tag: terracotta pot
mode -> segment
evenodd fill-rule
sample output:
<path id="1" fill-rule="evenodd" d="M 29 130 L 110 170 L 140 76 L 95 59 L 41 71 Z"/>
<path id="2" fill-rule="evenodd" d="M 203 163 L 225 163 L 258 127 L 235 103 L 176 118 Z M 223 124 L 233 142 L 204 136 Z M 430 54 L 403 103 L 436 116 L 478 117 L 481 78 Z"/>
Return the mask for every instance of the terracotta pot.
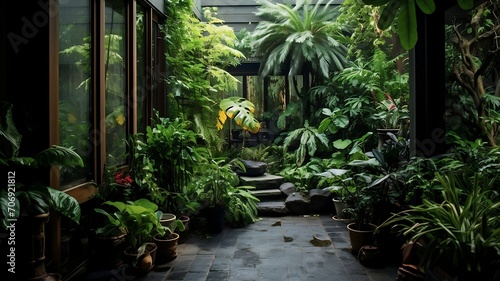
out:
<path id="1" fill-rule="evenodd" d="M 369 245 L 373 245 L 374 243 L 373 233 L 376 228 L 376 225 L 370 224 L 369 226 L 369 230 L 357 230 L 356 224 L 355 223 L 351 223 L 347 225 L 347 227 L 351 244 L 352 252 L 352 253 L 357 255 L 360 249 L 364 246 Z"/>
<path id="2" fill-rule="evenodd" d="M 168 262 L 174 260 L 178 255 L 177 246 L 180 235 L 175 232 L 171 234 L 170 238 L 164 238 L 156 236 L 153 239 L 154 243 L 157 245 L 158 249 L 158 260 L 162 262 Z"/>
<path id="3" fill-rule="evenodd" d="M 160 220 L 160 224 L 169 228 L 169 229 L 173 229 L 175 225 L 176 217 L 174 214 L 168 213 L 164 213 L 161 218 Z"/>

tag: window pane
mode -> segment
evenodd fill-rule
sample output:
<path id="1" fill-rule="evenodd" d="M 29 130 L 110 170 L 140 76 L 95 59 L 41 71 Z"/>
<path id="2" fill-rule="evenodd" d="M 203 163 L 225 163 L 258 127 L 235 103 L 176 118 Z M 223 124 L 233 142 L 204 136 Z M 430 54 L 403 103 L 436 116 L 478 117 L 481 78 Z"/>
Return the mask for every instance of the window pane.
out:
<path id="1" fill-rule="evenodd" d="M 106 101 L 105 109 L 106 115 L 106 145 L 107 163 L 111 165 L 118 165 L 125 164 L 126 143 L 127 131 L 126 88 L 127 83 L 126 76 L 126 23 L 125 2 L 120 0 L 112 0 L 106 1 L 105 22 L 105 37 L 104 39 L 106 91 L 105 95 Z"/>
<path id="2" fill-rule="evenodd" d="M 146 67 L 147 66 L 146 45 L 145 17 L 144 7 L 137 5 L 136 27 L 137 57 L 137 126 L 137 131 L 140 132 L 145 133 L 147 124 L 147 114 L 146 110 L 148 110 L 147 103 L 147 92 L 148 86 Z"/>
<path id="3" fill-rule="evenodd" d="M 264 97 L 263 93 L 264 85 L 264 81 L 258 76 L 247 76 L 247 99 L 252 102 L 255 106 L 254 116 L 259 120 L 261 120 L 263 115 L 264 109 Z"/>
<path id="4" fill-rule="evenodd" d="M 61 170 L 61 185 L 77 184 L 86 180 L 89 173 L 92 151 L 92 147 L 88 137 L 91 126 L 90 118 L 91 114 L 90 106 L 91 96 L 91 63 L 90 4 L 89 0 L 75 0 L 60 2 L 59 19 L 59 44 L 60 48 L 59 67 L 59 122 L 60 142 L 62 146 L 75 148 L 86 164 L 85 168 L 66 169 Z"/>

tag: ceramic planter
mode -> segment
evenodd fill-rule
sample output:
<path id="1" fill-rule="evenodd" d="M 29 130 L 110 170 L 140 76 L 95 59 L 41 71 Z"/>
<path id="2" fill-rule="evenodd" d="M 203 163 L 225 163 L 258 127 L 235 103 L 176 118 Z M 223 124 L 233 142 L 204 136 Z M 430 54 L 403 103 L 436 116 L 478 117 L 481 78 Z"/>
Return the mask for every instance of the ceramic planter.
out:
<path id="1" fill-rule="evenodd" d="M 369 223 L 368 230 L 358 230 L 355 223 L 351 223 L 347 225 L 347 227 L 351 244 L 352 252 L 353 253 L 357 255 L 360 249 L 364 246 L 369 245 L 373 245 L 374 243 L 373 233 L 376 228 L 376 225 L 370 224 Z"/>
<path id="2" fill-rule="evenodd" d="M 214 234 L 220 233 L 223 231 L 224 225 L 225 207 L 219 207 L 211 207 L 206 209 L 205 212 L 205 216 L 207 224 L 207 229 L 209 233 Z"/>
<path id="3" fill-rule="evenodd" d="M 158 249 L 158 253 L 157 257 L 159 262 L 168 262 L 174 260 L 178 255 L 177 247 L 179 238 L 179 234 L 173 232 L 169 238 L 165 238 L 156 236 L 153 239 L 154 243 L 157 245 Z"/>

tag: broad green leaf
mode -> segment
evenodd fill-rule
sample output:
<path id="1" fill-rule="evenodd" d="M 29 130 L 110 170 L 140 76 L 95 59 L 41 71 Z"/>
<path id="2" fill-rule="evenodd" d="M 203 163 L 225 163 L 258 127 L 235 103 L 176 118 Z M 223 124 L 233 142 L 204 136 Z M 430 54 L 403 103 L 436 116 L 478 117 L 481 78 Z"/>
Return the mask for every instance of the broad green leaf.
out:
<path id="1" fill-rule="evenodd" d="M 417 41 L 418 36 L 417 31 L 417 24 L 415 4 L 414 0 L 408 0 L 407 4 L 401 7 L 401 11 L 398 18 L 398 33 L 400 37 L 400 41 L 402 46 L 405 50 L 409 50 L 413 48 Z"/>
<path id="2" fill-rule="evenodd" d="M 422 11 L 423 13 L 428 14 L 432 14 L 435 10 L 436 7 L 435 6 L 434 0 L 416 0 L 416 2 L 418 6 Z"/>
<path id="3" fill-rule="evenodd" d="M 254 113 L 255 108 L 253 103 L 241 97 L 230 97 L 225 99 L 220 102 L 220 108 L 230 119 L 234 119 L 236 123 L 244 129 L 249 131 L 253 133 L 257 133 L 260 129 L 260 122 L 254 118 L 253 111 Z"/>
<path id="4" fill-rule="evenodd" d="M 327 130 L 331 122 L 331 119 L 330 118 L 327 118 L 323 119 L 320 123 L 320 124 L 318 128 L 318 132 L 323 133 Z"/>
<path id="5" fill-rule="evenodd" d="M 51 199 L 51 207 L 55 210 L 59 212 L 63 215 L 72 220 L 78 224 L 80 220 L 80 216 L 81 212 L 80 210 L 80 206 L 77 200 L 73 197 L 65 193 L 65 192 L 48 187 Z"/>
<path id="6" fill-rule="evenodd" d="M 344 140 L 339 139 L 333 142 L 333 146 L 338 149 L 344 149 L 349 146 L 352 142 L 352 141 L 348 139 Z"/>

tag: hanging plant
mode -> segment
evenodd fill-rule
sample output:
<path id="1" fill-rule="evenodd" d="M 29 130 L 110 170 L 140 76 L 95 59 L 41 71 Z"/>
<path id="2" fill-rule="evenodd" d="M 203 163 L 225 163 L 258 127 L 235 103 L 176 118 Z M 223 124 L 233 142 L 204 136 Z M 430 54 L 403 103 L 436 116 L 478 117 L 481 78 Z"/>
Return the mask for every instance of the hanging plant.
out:
<path id="1" fill-rule="evenodd" d="M 227 118 L 234 119 L 237 125 L 241 126 L 243 130 L 246 130 L 252 133 L 257 133 L 260 129 L 260 125 L 259 121 L 255 118 L 253 114 L 255 107 L 253 103 L 244 98 L 240 97 L 230 97 L 222 100 L 219 105 L 220 107 L 219 115 L 217 121 L 217 127 L 220 131 L 227 119 Z"/>

